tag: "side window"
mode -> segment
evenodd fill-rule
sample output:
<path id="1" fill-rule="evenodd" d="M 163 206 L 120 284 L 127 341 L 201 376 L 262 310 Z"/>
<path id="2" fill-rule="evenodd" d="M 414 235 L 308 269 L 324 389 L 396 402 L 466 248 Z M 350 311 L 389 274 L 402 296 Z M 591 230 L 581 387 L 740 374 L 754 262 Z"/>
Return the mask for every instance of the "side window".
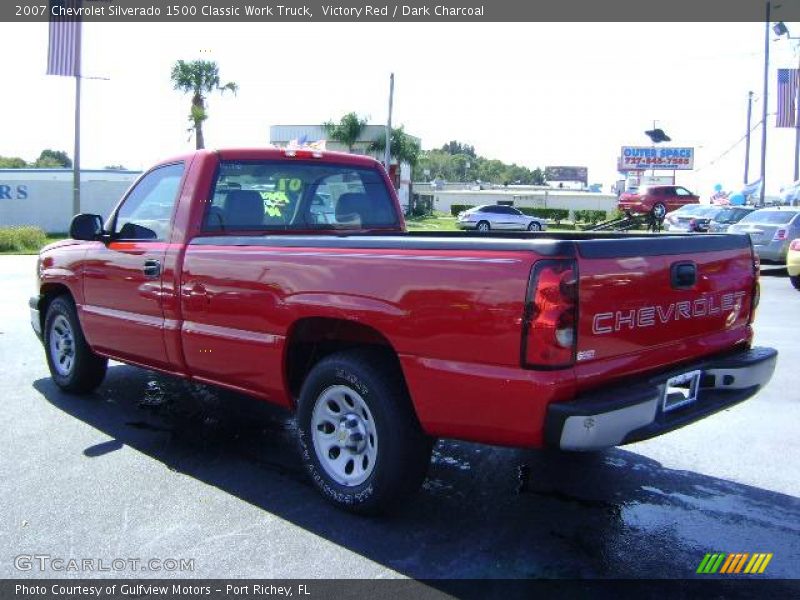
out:
<path id="1" fill-rule="evenodd" d="M 160 167 L 145 175 L 127 197 L 117 213 L 114 228 L 115 238 L 122 240 L 134 240 L 167 241 L 170 229 L 170 224 L 178 193 L 180 183 L 184 170 L 183 163 Z"/>
<path id="2" fill-rule="evenodd" d="M 690 196 L 693 194 L 684 188 L 680 187 L 676 187 L 676 192 L 678 196 Z"/>

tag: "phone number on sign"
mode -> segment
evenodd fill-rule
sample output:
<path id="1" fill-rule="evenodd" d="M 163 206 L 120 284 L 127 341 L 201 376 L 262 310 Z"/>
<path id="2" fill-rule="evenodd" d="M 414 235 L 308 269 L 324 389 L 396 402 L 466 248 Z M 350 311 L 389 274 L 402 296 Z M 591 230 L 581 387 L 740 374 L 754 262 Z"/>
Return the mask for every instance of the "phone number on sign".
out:
<path id="1" fill-rule="evenodd" d="M 678 166 L 689 165 L 691 161 L 687 158 L 667 158 L 645 157 L 624 157 L 624 164 L 629 165 L 658 165 L 671 166 L 673 165 Z"/>

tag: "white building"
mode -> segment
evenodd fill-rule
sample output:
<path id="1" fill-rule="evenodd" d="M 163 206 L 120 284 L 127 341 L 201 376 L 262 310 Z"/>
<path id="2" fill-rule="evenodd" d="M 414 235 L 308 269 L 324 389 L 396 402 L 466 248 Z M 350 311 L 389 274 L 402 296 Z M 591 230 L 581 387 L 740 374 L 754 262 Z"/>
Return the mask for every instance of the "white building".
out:
<path id="1" fill-rule="evenodd" d="M 0 227 L 35 225 L 50 233 L 67 233 L 73 214 L 73 169 L 40 169 L 24 168 L 20 169 L 0 169 Z M 82 170 L 80 178 L 81 192 L 81 212 L 107 216 L 141 172 L 140 171 L 110 170 Z"/>
<path id="2" fill-rule="evenodd" d="M 292 142 L 311 143 L 325 141 L 325 150 L 345 152 L 349 150 L 345 145 L 330 139 L 323 125 L 274 125 L 270 127 L 270 144 L 279 147 L 285 147 Z M 386 125 L 366 125 L 362 131 L 359 139 L 354 143 L 352 153 L 357 154 L 371 156 L 382 162 L 384 158 L 383 154 L 373 153 L 368 148 L 373 142 L 386 139 Z M 397 189 L 401 205 L 404 211 L 408 211 L 411 189 L 411 166 L 406 163 L 401 164 L 398 171 L 396 161 L 393 160 L 390 169 L 390 176 L 394 182 Z M 411 136 L 417 143 L 421 142 L 420 138 Z"/>

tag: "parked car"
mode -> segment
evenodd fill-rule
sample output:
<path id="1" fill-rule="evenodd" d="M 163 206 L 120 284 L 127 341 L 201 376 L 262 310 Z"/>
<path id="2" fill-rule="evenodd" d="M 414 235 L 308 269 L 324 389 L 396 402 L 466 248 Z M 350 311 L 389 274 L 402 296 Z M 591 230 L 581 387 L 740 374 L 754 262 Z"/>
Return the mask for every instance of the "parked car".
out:
<path id="1" fill-rule="evenodd" d="M 680 209 L 668 214 L 664 224 L 666 230 L 673 231 L 706 232 L 725 232 L 732 225 L 754 210 L 754 207 L 734 207 L 714 205 L 699 205 L 687 205 Z"/>
<path id="2" fill-rule="evenodd" d="M 697 204 L 687 204 L 667 214 L 664 220 L 664 229 L 668 231 L 691 231 L 689 224 L 692 218 L 703 210 L 709 208 L 709 205 Z"/>
<path id="3" fill-rule="evenodd" d="M 740 221 L 746 216 L 756 210 L 754 206 L 726 206 L 712 218 L 707 231 L 714 233 L 720 233 L 727 232 L 732 225 Z"/>
<path id="4" fill-rule="evenodd" d="M 800 238 L 791 241 L 787 256 L 787 269 L 791 283 L 796 289 L 800 290 Z"/>
<path id="5" fill-rule="evenodd" d="M 493 230 L 517 230 L 542 231 L 546 229 L 546 222 L 542 219 L 526 215 L 512 206 L 496 205 L 482 205 L 459 213 L 457 219 L 457 227 L 466 230 L 488 231 Z"/>
<path id="6" fill-rule="evenodd" d="M 37 258 L 35 295 L 29 301 L 32 328 L 40 338 L 54 384 L 68 394 L 89 393 L 103 383 L 109 358 L 157 370 L 192 381 L 229 388 L 294 412 L 300 460 L 312 483 L 336 507 L 370 514 L 401 502 L 424 482 L 436 438 L 453 438 L 498 445 L 592 451 L 652 438 L 729 408 L 757 393 L 771 379 L 778 352 L 752 346 L 759 280 L 746 236 L 673 236 L 578 234 L 506 236 L 493 232 L 477 235 L 407 232 L 394 186 L 379 161 L 359 155 L 272 148 L 201 150 L 168 160 L 143 173 L 107 219 L 88 213 L 73 217 L 69 238 L 46 246 Z M 297 183 L 278 215 L 270 214 L 258 187 L 282 177 Z M 112 389 L 124 384 L 119 374 L 110 373 Z"/>
<path id="7" fill-rule="evenodd" d="M 671 185 L 657 185 L 644 188 L 635 193 L 626 193 L 621 195 L 618 204 L 618 209 L 623 212 L 634 214 L 647 214 L 652 212 L 654 217 L 659 220 L 664 218 L 668 212 L 676 210 L 685 205 L 699 203 L 699 197 L 683 187 Z"/>
<path id="8" fill-rule="evenodd" d="M 786 262 L 789 246 L 792 241 L 800 237 L 800 208 L 788 207 L 771 207 L 756 210 L 747 215 L 729 228 L 729 232 L 748 233 L 752 241 L 754 249 L 762 262 L 783 264 Z"/>

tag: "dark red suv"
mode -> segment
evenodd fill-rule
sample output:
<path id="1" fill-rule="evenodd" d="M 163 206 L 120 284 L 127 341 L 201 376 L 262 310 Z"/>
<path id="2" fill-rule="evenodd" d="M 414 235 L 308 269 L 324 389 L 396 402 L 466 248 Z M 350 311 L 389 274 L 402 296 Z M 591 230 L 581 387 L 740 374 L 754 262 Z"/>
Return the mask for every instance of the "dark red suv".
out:
<path id="1" fill-rule="evenodd" d="M 625 193 L 621 195 L 618 204 L 619 210 L 630 214 L 647 214 L 652 212 L 657 219 L 663 219 L 666 214 L 687 204 L 699 203 L 699 197 L 683 187 L 671 185 L 647 186 L 641 191 L 634 193 Z"/>

